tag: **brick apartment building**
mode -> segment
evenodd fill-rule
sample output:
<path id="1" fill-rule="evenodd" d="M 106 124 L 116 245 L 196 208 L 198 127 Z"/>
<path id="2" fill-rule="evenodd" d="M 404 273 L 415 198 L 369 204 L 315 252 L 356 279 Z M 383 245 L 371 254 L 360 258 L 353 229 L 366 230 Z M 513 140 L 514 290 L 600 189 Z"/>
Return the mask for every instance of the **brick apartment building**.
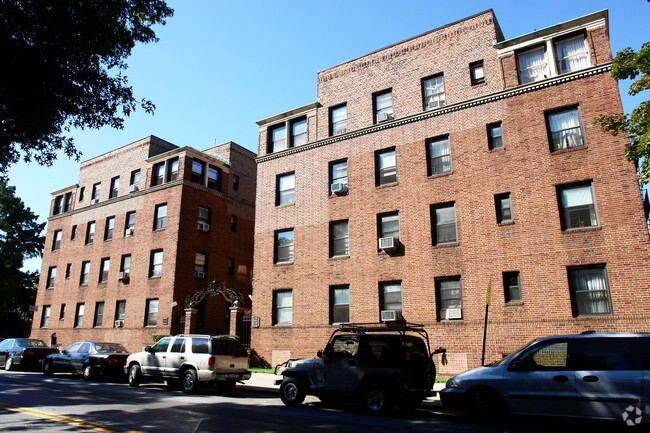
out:
<path id="1" fill-rule="evenodd" d="M 44 249 L 42 267 L 31 336 L 47 341 L 54 331 L 63 347 L 77 340 L 111 341 L 123 343 L 132 352 L 152 343 L 152 335 L 183 332 L 185 328 L 185 299 L 215 281 L 241 293 L 244 298 L 243 306 L 250 307 L 253 250 L 254 204 L 256 181 L 255 154 L 231 142 L 200 151 L 187 147 L 179 147 L 156 137 L 150 136 L 81 163 L 78 184 L 56 191 L 53 196 Z M 229 306 L 223 296 L 209 296 L 196 306 L 192 318 L 196 331 L 216 334 L 230 332 Z"/>
<path id="2" fill-rule="evenodd" d="M 374 322 L 395 317 L 426 325 L 433 347 L 447 347 L 450 362 L 442 373 L 451 373 L 480 364 L 487 289 L 492 288 L 486 360 L 491 362 L 537 336 L 588 331 L 650 331 L 650 242 L 635 167 L 624 158 L 625 138 L 601 133 L 592 120 L 599 114 L 623 111 L 617 83 L 610 75 L 612 55 L 608 35 L 608 11 L 602 11 L 511 39 L 504 39 L 492 9 L 318 72 L 317 102 L 259 121 L 258 185 L 256 207 L 252 346 L 272 366 L 291 357 L 313 357 L 339 322 Z"/>

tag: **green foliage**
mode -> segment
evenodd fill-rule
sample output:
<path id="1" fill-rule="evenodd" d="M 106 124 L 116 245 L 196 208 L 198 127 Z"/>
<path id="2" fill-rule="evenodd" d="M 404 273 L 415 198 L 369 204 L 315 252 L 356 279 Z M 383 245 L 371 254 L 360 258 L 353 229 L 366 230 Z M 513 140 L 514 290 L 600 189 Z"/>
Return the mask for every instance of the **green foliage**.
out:
<path id="1" fill-rule="evenodd" d="M 612 113 L 595 117 L 594 123 L 599 124 L 602 131 L 610 133 L 615 136 L 621 133 L 627 133 L 631 143 L 625 149 L 625 155 L 629 161 L 640 161 L 639 174 L 639 179 L 642 184 L 650 183 L 650 101 L 644 101 L 628 115 L 621 113 Z M 612 65 L 612 77 L 619 79 L 637 79 L 630 85 L 629 94 L 634 95 L 650 89 L 650 42 L 645 42 L 637 53 L 629 47 L 619 52 L 613 60 Z"/>
<path id="2" fill-rule="evenodd" d="M 26 161 L 36 160 L 40 164 L 51 165 L 61 150 L 68 156 L 78 160 L 81 154 L 76 148 L 71 137 L 65 137 L 71 128 L 123 127 L 124 118 L 140 107 L 147 112 L 153 112 L 155 106 L 148 100 L 136 100 L 126 77 L 122 73 L 127 67 L 125 60 L 137 42 L 145 43 L 158 41 L 151 26 L 165 23 L 165 19 L 174 13 L 162 0 L 3 0 L 0 3 L 0 50 L 3 66 L 0 71 L 0 173 L 6 173 L 10 165 L 22 158 Z"/>
<path id="3" fill-rule="evenodd" d="M 158 342 L 161 339 L 165 337 L 171 337 L 171 335 L 167 334 L 153 334 L 152 336 L 153 342 L 154 344 Z"/>
<path id="4" fill-rule="evenodd" d="M 43 245 L 43 239 L 41 235 L 46 223 L 38 223 L 38 218 L 30 209 L 25 207 L 21 199 L 15 196 L 15 187 L 6 185 L 6 180 L 0 178 L 0 303 L 5 311 L 17 311 L 21 319 L 26 320 L 28 316 L 29 307 L 34 301 L 38 279 L 38 272 L 22 272 L 23 260 L 40 256 Z"/>

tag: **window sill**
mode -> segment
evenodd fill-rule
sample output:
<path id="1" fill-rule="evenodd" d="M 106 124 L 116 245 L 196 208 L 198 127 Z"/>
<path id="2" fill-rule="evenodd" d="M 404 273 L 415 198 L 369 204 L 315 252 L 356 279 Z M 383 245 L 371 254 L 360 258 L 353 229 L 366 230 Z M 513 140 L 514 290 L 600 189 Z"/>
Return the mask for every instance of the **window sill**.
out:
<path id="1" fill-rule="evenodd" d="M 276 327 L 291 327 L 292 325 L 292 323 L 277 323 L 279 324 L 274 324 L 271 326 Z"/>
<path id="2" fill-rule="evenodd" d="M 472 88 L 477 88 L 487 86 L 487 84 L 486 80 L 483 80 L 479 82 L 475 82 L 471 83 Z"/>
<path id="3" fill-rule="evenodd" d="M 498 226 L 505 226 L 514 225 L 515 223 L 514 219 L 509 221 L 505 221 L 497 223 Z"/>
<path id="4" fill-rule="evenodd" d="M 166 228 L 164 227 L 162 228 L 157 228 L 153 229 L 154 234 L 156 232 L 160 232 L 165 231 Z"/>
<path id="5" fill-rule="evenodd" d="M 394 187 L 399 185 L 399 182 L 391 182 L 393 183 L 389 183 L 380 185 L 376 185 L 376 188 L 379 189 Z"/>
<path id="6" fill-rule="evenodd" d="M 461 323 L 465 320 L 463 319 L 442 319 L 444 320 L 439 320 L 439 323 Z"/>
<path id="7" fill-rule="evenodd" d="M 428 179 L 434 179 L 438 178 L 452 175 L 454 172 L 452 169 L 451 171 L 443 173 L 430 174 L 428 175 Z"/>
<path id="8" fill-rule="evenodd" d="M 291 203 L 281 204 L 276 204 L 275 208 L 284 208 L 288 207 L 295 206 L 295 201 Z"/>
<path id="9" fill-rule="evenodd" d="M 294 264 L 293 260 L 292 262 L 279 262 L 273 264 L 276 266 L 289 266 Z"/>
<path id="10" fill-rule="evenodd" d="M 149 276 L 148 279 L 150 280 L 154 280 L 161 279 L 161 276 Z"/>
<path id="11" fill-rule="evenodd" d="M 602 226 L 598 225 L 599 226 L 594 226 L 582 227 L 572 228 L 563 230 L 563 234 L 580 233 L 580 232 L 597 231 L 602 230 Z"/>
<path id="12" fill-rule="evenodd" d="M 444 248 L 455 247 L 459 246 L 459 242 L 452 242 L 448 243 L 434 244 L 431 246 L 438 248 Z"/>
<path id="13" fill-rule="evenodd" d="M 583 146 L 579 146 L 565 149 L 551 150 L 551 154 L 553 155 L 564 154 L 572 152 L 587 150 L 588 149 L 588 145 L 581 145 Z"/>
<path id="14" fill-rule="evenodd" d="M 511 302 L 506 302 L 505 305 L 507 307 L 514 307 L 523 306 L 524 304 L 524 302 L 522 301 L 509 301 Z"/>
<path id="15" fill-rule="evenodd" d="M 502 146 L 493 148 L 488 147 L 488 151 L 492 153 L 493 152 L 505 152 L 505 146 Z"/>
<path id="16" fill-rule="evenodd" d="M 335 256 L 329 257 L 329 260 L 335 261 L 338 260 L 345 260 L 350 258 L 350 255 L 338 255 L 340 256 Z"/>

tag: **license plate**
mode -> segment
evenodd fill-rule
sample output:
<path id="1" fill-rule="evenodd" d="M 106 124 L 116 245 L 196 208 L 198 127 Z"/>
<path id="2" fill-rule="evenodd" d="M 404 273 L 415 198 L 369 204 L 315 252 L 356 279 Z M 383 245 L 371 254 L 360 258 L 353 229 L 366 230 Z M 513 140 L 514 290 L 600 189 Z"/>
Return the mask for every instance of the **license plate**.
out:
<path id="1" fill-rule="evenodd" d="M 235 379 L 239 378 L 239 374 L 227 374 L 226 377 L 228 379 Z"/>

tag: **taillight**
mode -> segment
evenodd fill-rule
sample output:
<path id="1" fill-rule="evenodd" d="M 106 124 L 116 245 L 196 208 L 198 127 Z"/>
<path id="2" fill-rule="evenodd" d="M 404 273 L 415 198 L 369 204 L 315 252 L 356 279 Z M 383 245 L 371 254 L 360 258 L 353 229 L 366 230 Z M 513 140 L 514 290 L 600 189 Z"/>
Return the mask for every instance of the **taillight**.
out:
<path id="1" fill-rule="evenodd" d="M 208 358 L 208 366 L 212 367 L 213 366 L 215 365 L 215 358 L 216 357 L 212 356 Z"/>
<path id="2" fill-rule="evenodd" d="M 105 361 L 106 364 L 118 364 L 120 360 L 112 358 L 107 358 Z"/>
<path id="3" fill-rule="evenodd" d="M 34 354 L 34 352 L 30 350 L 24 350 L 19 354 L 22 356 L 33 356 Z"/>

